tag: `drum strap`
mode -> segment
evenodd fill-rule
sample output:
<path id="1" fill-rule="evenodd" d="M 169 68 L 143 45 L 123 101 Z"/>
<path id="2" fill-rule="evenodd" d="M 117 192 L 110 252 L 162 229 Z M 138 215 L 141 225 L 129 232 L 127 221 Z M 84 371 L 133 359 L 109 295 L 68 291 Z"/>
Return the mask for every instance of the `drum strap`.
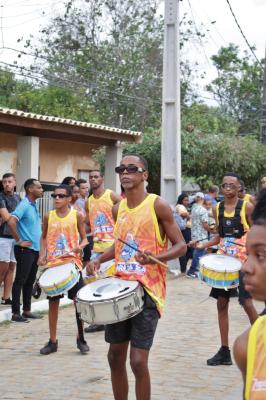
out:
<path id="1" fill-rule="evenodd" d="M 77 310 L 76 305 L 74 302 L 75 306 L 75 308 L 76 320 L 78 329 L 79 339 L 83 342 L 85 341 L 84 336 L 82 322 L 80 318 L 80 316 Z"/>

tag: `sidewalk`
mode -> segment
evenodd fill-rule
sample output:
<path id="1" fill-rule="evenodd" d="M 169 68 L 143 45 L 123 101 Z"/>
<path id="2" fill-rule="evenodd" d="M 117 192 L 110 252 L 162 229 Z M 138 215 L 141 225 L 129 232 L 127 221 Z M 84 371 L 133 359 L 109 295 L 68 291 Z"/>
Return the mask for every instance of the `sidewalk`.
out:
<path id="1" fill-rule="evenodd" d="M 183 277 L 168 280 L 168 289 L 167 306 L 158 328 L 150 358 L 150 369 L 152 381 L 152 400 L 241 400 L 242 384 L 240 374 L 235 366 L 208 367 L 205 360 L 213 355 L 220 346 L 215 300 L 208 298 L 209 288 L 199 281 Z M 108 346 L 105 342 L 103 332 L 85 335 L 92 351 L 87 355 L 80 355 L 76 348 L 75 337 L 75 320 L 73 307 L 60 309 L 58 333 L 59 348 L 57 353 L 47 356 L 41 356 L 38 351 L 48 339 L 48 327 L 47 314 L 43 319 L 26 324 L 6 323 L 0 325 L 0 356 L 1 362 L 0 397 L 6 399 L 58 400 L 62 398 L 66 400 L 113 400 L 109 369 L 106 357 Z M 248 327 L 248 321 L 235 298 L 230 303 L 230 338 L 231 346 L 236 336 Z M 129 367 L 130 394 L 128 400 L 134 400 L 134 379 Z M 258 310 L 263 308 L 260 304 Z"/>

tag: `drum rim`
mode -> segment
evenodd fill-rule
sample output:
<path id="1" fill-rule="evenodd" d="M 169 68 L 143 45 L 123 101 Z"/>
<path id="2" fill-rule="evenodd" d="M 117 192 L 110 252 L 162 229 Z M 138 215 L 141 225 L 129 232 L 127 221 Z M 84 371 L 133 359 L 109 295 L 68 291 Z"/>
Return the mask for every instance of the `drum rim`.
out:
<path id="1" fill-rule="evenodd" d="M 111 302 L 115 299 L 120 299 L 128 297 L 131 294 L 135 292 L 139 289 L 142 291 L 142 295 L 140 296 L 144 296 L 144 289 L 140 282 L 138 281 L 134 281 L 138 283 L 138 285 L 133 289 L 129 292 L 125 294 L 117 295 L 119 296 L 109 298 L 93 300 L 94 299 L 88 300 L 86 300 L 79 298 L 79 293 L 87 286 L 94 283 L 95 282 L 92 282 L 86 285 L 78 291 L 76 296 L 77 302 L 82 303 L 88 304 L 91 303 L 95 304 L 100 303 L 106 302 Z M 105 277 L 107 278 L 102 278 L 104 279 L 113 278 L 115 277 Z"/>
<path id="2" fill-rule="evenodd" d="M 65 265 L 72 264 L 77 273 L 80 271 L 78 267 L 75 263 L 65 263 L 67 264 L 63 264 L 55 266 L 54 267 L 50 266 L 46 269 L 43 272 L 39 279 L 40 286 L 43 288 L 48 288 L 54 286 L 54 281 L 52 285 L 53 286 L 45 286 L 41 284 L 41 280 L 44 274 L 50 270 L 53 269 L 60 267 Z M 68 278 L 70 275 L 67 277 L 65 277 L 59 281 L 58 281 L 57 285 L 64 283 Z"/>
<path id="3" fill-rule="evenodd" d="M 242 266 L 242 262 L 237 258 L 236 257 L 224 254 L 206 254 L 199 259 L 199 266 L 202 267 L 206 268 L 208 270 L 213 271 L 219 273 L 231 273 L 238 272 L 240 271 Z M 234 269 L 232 269 L 229 271 L 218 271 L 213 268 L 209 267 L 208 267 L 205 265 L 204 265 L 202 260 L 205 258 L 210 257 L 210 256 L 214 257 L 215 256 L 222 256 L 226 258 L 229 258 L 239 263 L 239 268 L 234 267 Z"/>

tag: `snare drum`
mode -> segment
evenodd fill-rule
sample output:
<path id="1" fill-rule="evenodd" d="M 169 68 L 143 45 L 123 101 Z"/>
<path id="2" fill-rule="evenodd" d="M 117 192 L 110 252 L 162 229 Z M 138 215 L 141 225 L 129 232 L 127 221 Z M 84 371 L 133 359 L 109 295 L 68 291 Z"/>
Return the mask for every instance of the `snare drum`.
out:
<path id="1" fill-rule="evenodd" d="M 216 288 L 225 289 L 229 289 L 238 287 L 239 283 L 239 272 L 242 265 L 241 261 L 236 258 L 226 255 L 212 254 L 201 257 L 199 262 L 200 268 L 199 275 L 199 279 L 206 283 L 210 286 Z"/>
<path id="2" fill-rule="evenodd" d="M 88 323 L 97 324 L 110 324 L 122 321 L 130 318 L 142 311 L 144 303 L 144 291 L 141 285 L 136 281 L 129 281 L 120 279 L 113 277 L 109 277 L 90 283 L 78 291 L 77 296 L 77 310 L 80 314 L 81 319 Z"/>
<path id="3" fill-rule="evenodd" d="M 39 280 L 39 284 L 40 286 L 48 296 L 52 297 L 60 295 L 70 290 L 79 280 L 79 271 L 77 267 L 74 263 L 68 263 L 66 264 L 49 268 L 44 271 Z"/>

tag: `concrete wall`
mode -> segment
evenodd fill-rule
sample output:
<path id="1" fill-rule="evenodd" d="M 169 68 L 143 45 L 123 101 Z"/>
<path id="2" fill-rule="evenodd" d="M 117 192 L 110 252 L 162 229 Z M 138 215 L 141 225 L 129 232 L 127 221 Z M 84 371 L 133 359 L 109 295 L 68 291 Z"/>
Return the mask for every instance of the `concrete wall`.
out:
<path id="1" fill-rule="evenodd" d="M 16 135 L 12 135 L 4 133 L 0 134 L 0 180 L 2 176 L 2 175 L 7 172 L 11 172 L 16 173 L 17 155 L 17 142 Z"/>
<path id="2" fill-rule="evenodd" d="M 88 170 L 94 168 L 95 164 L 92 159 L 92 151 L 95 147 L 91 145 L 82 143 L 63 142 L 61 141 L 44 139 L 40 139 L 40 181 L 57 182 L 61 182 L 65 176 L 73 176 L 77 177 L 78 170 Z"/>
<path id="3" fill-rule="evenodd" d="M 77 177 L 78 170 L 88 170 L 94 168 L 95 164 L 92 158 L 92 150 L 97 147 L 92 145 L 81 143 L 65 142 L 56 140 L 44 139 L 40 139 L 39 148 L 40 180 L 48 182 L 61 182 L 65 176 L 73 176 Z M 0 133 L 0 179 L 3 174 L 7 172 L 12 172 L 16 174 L 17 170 L 17 136 L 15 135 Z"/>

